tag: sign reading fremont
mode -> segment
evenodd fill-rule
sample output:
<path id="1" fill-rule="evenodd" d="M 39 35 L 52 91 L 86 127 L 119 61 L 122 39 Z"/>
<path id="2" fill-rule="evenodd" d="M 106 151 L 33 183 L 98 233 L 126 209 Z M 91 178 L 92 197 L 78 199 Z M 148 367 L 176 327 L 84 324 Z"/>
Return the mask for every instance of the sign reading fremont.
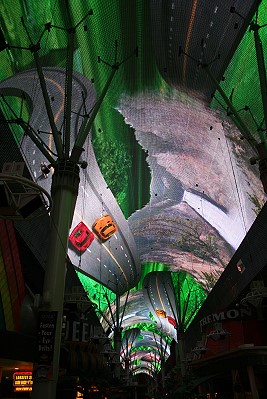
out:
<path id="1" fill-rule="evenodd" d="M 246 307 L 238 309 L 232 309 L 225 311 L 224 311 L 217 313 L 213 313 L 207 316 L 200 320 L 200 324 L 201 330 L 205 326 L 211 323 L 218 322 L 223 321 L 221 320 L 233 319 L 242 318 L 247 316 L 248 317 L 252 315 L 252 310 L 250 307 L 244 308 Z"/>

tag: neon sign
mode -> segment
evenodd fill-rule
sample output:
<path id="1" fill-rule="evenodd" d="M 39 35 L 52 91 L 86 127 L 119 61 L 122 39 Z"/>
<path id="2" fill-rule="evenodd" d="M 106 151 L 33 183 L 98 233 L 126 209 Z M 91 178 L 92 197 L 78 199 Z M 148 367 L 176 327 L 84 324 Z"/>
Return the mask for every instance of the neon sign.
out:
<path id="1" fill-rule="evenodd" d="M 14 392 L 21 392 L 32 391 L 32 383 L 33 385 L 32 376 L 32 372 L 15 372 L 13 375 L 13 382 Z"/>

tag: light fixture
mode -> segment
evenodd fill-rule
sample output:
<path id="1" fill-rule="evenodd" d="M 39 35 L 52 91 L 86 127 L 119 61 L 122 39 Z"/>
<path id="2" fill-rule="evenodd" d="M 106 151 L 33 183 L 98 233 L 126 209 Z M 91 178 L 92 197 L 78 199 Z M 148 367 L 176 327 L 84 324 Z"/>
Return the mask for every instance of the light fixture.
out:
<path id="1" fill-rule="evenodd" d="M 194 356 L 193 349 L 191 353 L 187 353 L 186 356 L 185 360 L 182 361 L 187 364 L 192 362 L 194 360 Z"/>
<path id="2" fill-rule="evenodd" d="M 222 324 L 223 323 L 215 323 L 215 329 L 209 332 L 210 333 L 206 336 L 209 338 L 210 338 L 214 341 L 224 340 L 226 337 L 230 335 L 231 334 L 227 331 L 223 329 Z"/>
<path id="3" fill-rule="evenodd" d="M 242 274 L 245 270 L 246 269 L 244 264 L 243 263 L 241 259 L 237 262 L 237 270 Z"/>
<path id="4" fill-rule="evenodd" d="M 265 287 L 264 282 L 263 280 L 255 280 L 251 282 L 250 286 L 250 290 L 252 290 L 239 302 L 242 304 L 247 303 L 247 302 L 256 307 L 256 308 L 262 305 L 263 301 L 263 299 L 267 297 L 267 287 Z"/>
<path id="5" fill-rule="evenodd" d="M 197 341 L 196 345 L 192 350 L 192 352 L 198 355 L 201 355 L 206 353 L 207 351 L 207 347 L 201 342 L 203 341 Z"/>

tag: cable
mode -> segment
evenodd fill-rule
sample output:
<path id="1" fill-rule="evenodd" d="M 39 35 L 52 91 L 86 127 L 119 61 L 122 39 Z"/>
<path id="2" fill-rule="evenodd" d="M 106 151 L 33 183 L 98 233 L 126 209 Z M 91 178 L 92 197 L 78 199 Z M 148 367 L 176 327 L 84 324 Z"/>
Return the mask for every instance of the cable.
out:
<path id="1" fill-rule="evenodd" d="M 227 147 L 228 151 L 231 165 L 232 169 L 232 172 L 234 177 L 235 185 L 238 197 L 241 213 L 242 220 L 243 226 L 245 232 L 245 236 L 244 238 L 247 242 L 248 249 L 249 251 L 249 256 L 253 267 L 253 263 L 254 263 L 251 249 L 250 242 L 248 238 L 247 231 L 245 223 L 244 213 L 243 208 L 241 204 L 241 200 L 237 182 L 237 180 L 233 165 L 232 160 L 230 153 L 229 145 L 226 139 Z"/>
<path id="2" fill-rule="evenodd" d="M 244 214 L 240 196 L 239 187 L 238 187 L 236 174 L 234 169 L 232 157 L 230 152 L 228 140 L 226 138 L 226 144 L 229 156 L 231 168 L 234 179 L 235 187 L 238 198 L 239 205 L 240 207 L 242 222 L 245 233 L 247 236 L 247 230 L 246 228 Z"/>

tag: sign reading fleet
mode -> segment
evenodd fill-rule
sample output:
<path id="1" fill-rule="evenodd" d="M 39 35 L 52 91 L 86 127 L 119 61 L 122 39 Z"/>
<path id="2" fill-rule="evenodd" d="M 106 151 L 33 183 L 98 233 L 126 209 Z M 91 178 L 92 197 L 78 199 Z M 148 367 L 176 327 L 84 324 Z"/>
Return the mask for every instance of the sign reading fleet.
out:
<path id="1" fill-rule="evenodd" d="M 66 324 L 65 336 L 65 340 L 74 341 L 78 341 L 87 342 L 91 338 L 107 338 L 105 337 L 107 336 L 103 335 L 103 330 L 101 326 L 90 325 L 89 323 L 81 321 L 67 321 Z"/>
<path id="2" fill-rule="evenodd" d="M 32 383 L 33 385 L 32 376 L 32 372 L 15 372 L 13 375 L 13 382 L 14 392 L 23 392 L 32 391 Z"/>

